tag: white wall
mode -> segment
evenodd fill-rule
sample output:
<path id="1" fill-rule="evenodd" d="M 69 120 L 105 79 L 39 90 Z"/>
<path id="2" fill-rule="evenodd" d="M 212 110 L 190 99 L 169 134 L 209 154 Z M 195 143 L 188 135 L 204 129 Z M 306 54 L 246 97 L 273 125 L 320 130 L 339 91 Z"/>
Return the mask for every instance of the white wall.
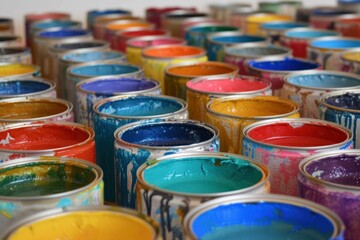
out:
<path id="1" fill-rule="evenodd" d="M 25 14 L 39 12 L 54 11 L 67 12 L 71 14 L 72 19 L 85 22 L 86 13 L 88 10 L 99 9 L 119 8 L 131 10 L 135 16 L 139 16 L 143 17 L 145 13 L 145 8 L 150 7 L 185 6 L 190 7 L 194 6 L 197 7 L 198 11 L 208 11 L 208 5 L 212 3 L 231 3 L 235 2 L 242 3 L 251 3 L 255 8 L 260 0 L 180 0 L 0 0 L 1 5 L 0 10 L 0 17 L 9 17 L 15 19 L 15 30 L 17 35 L 23 36 L 24 29 L 23 28 Z M 336 6 L 336 0 L 303 0 L 304 7 L 325 6 Z"/>

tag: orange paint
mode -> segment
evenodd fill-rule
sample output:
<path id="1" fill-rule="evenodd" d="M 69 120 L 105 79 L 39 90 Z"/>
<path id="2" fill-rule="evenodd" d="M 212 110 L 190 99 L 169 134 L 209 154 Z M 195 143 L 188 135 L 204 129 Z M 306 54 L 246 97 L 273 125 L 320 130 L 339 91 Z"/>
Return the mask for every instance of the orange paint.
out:
<path id="1" fill-rule="evenodd" d="M 168 58 L 183 57 L 187 56 L 188 57 L 202 54 L 206 51 L 203 49 L 198 47 L 186 46 L 175 45 L 173 46 L 163 46 L 146 49 L 143 51 L 143 55 L 144 55 L 151 58 Z"/>
<path id="2" fill-rule="evenodd" d="M 131 22 L 133 23 L 116 24 L 110 24 L 105 27 L 109 30 L 115 31 L 119 31 L 124 30 L 128 28 L 135 28 L 133 27 L 140 28 L 149 28 L 153 25 L 151 23 L 141 22 Z"/>
<path id="3" fill-rule="evenodd" d="M 233 72 L 237 72 L 237 68 L 235 66 L 218 62 L 205 62 L 201 63 L 198 63 L 190 65 L 178 66 L 169 67 L 166 72 L 171 75 L 190 76 L 195 76 L 193 77 L 202 76 L 215 75 L 224 74 L 228 74 Z"/>

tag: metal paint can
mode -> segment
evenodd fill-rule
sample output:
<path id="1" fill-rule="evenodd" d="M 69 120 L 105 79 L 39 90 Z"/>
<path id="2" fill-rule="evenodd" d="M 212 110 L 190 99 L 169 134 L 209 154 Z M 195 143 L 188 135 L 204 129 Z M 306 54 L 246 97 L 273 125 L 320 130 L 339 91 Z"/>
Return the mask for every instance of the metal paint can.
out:
<path id="1" fill-rule="evenodd" d="M 141 212 L 150 216 L 159 222 L 163 239 L 184 239 L 182 228 L 183 221 L 188 212 L 207 201 L 212 199 L 235 195 L 240 196 L 246 196 L 249 194 L 263 194 L 268 192 L 269 188 L 268 176 L 269 172 L 265 166 L 243 156 L 225 153 L 200 153 L 191 152 L 187 153 L 177 154 L 158 158 L 141 165 L 137 173 L 137 209 Z M 216 217 L 211 220 L 218 221 Z"/>
<path id="2" fill-rule="evenodd" d="M 116 96 L 104 99 L 96 103 L 93 108 L 94 112 L 94 124 L 96 147 L 96 161 L 102 168 L 105 174 L 104 176 L 105 188 L 105 200 L 111 202 L 115 202 L 115 187 L 114 164 L 114 133 L 117 128 L 129 123 L 142 120 L 153 121 L 160 119 L 188 119 L 187 103 L 180 99 L 162 95 L 139 95 L 135 96 L 129 95 L 123 96 Z"/>
<path id="3" fill-rule="evenodd" d="M 306 70 L 312 70 L 321 68 L 321 64 L 306 59 L 290 57 L 282 57 L 277 56 L 275 57 L 267 57 L 251 60 L 247 63 L 248 65 L 248 69 L 250 74 L 262 78 L 266 79 L 272 83 L 272 88 L 274 96 L 279 96 L 284 83 L 285 76 L 289 74 L 297 71 L 302 72 Z"/>
<path id="4" fill-rule="evenodd" d="M 165 71 L 166 67 L 173 64 L 182 63 L 194 63 L 203 62 L 207 61 L 206 51 L 203 49 L 198 47 L 178 45 L 164 45 L 162 46 L 154 46 L 146 48 L 142 51 L 142 61 L 146 78 L 147 77 L 156 80 L 160 83 L 162 88 L 162 92 L 165 92 L 165 84 L 164 80 L 165 76 Z"/>
<path id="5" fill-rule="evenodd" d="M 360 59 L 360 48 L 351 48 L 351 49 L 340 54 L 340 60 L 342 65 L 340 70 L 344 72 L 349 72 L 353 73 L 358 74 L 360 73 L 360 63 L 359 65 Z"/>
<path id="6" fill-rule="evenodd" d="M 340 35 L 339 32 L 329 30 L 310 28 L 295 28 L 297 29 L 293 29 L 285 31 L 281 37 L 280 41 L 282 46 L 292 49 L 292 53 L 294 57 L 304 58 L 308 58 L 307 52 L 307 48 L 309 44 L 309 42 L 316 38 L 323 37 L 329 37 L 336 36 Z"/>
<path id="7" fill-rule="evenodd" d="M 94 131 L 93 129 L 80 124 L 65 122 L 27 122 L 25 123 L 17 123 L 4 126 L 0 129 L 0 162 L 4 162 L 23 157 L 30 156 L 55 156 L 79 158 L 87 161 L 95 163 L 95 152 Z"/>
<path id="8" fill-rule="evenodd" d="M 185 34 L 185 41 L 186 39 L 188 45 L 193 46 L 201 47 L 202 48 L 207 49 L 208 39 L 209 36 L 215 33 L 223 32 L 227 32 L 241 34 L 240 29 L 234 26 L 227 25 L 209 24 L 199 24 L 186 29 Z"/>
<path id="9" fill-rule="evenodd" d="M 35 77 L 40 75 L 40 70 L 39 66 L 34 65 L 30 64 L 10 63 L 0 63 L 0 78 L 10 78 L 29 77 L 33 76 Z"/>
<path id="10" fill-rule="evenodd" d="M 126 10 L 122 9 L 107 9 L 105 10 L 92 10 L 87 12 L 86 16 L 87 28 L 91 31 L 92 31 L 94 26 L 93 27 L 95 20 L 96 22 L 96 18 L 114 14 L 124 16 L 130 16 L 132 15 L 131 11 Z"/>
<path id="11" fill-rule="evenodd" d="M 253 96 L 260 95 L 272 95 L 271 87 L 271 83 L 255 77 L 238 75 L 238 76 L 225 77 L 217 76 L 210 76 L 195 78 L 191 80 L 186 83 L 186 96 L 188 104 L 189 114 L 189 118 L 201 121 L 206 121 L 206 105 L 210 100 L 222 97 L 233 95 Z"/>
<path id="12" fill-rule="evenodd" d="M 132 210 L 128 209 L 111 206 L 82 206 L 80 207 L 68 207 L 58 208 L 40 212 L 12 222 L 1 234 L 1 239 L 8 240 L 28 239 L 27 240 L 66 238 L 73 239 L 96 239 L 109 240 L 115 237 L 123 239 L 161 240 L 158 223 L 153 220 L 149 217 Z"/>
<path id="13" fill-rule="evenodd" d="M 28 48 L 18 47 L 6 47 L 4 48 L 0 48 L 0 62 L 17 63 L 27 64 L 31 64 L 32 62 L 31 53 L 29 49 Z"/>
<path id="14" fill-rule="evenodd" d="M 231 13 L 233 9 L 241 9 L 245 8 L 247 9 L 251 7 L 251 4 L 241 3 L 214 3 L 216 4 L 211 4 L 209 5 L 210 13 L 210 17 L 226 24 L 228 24 L 230 23 L 230 19 Z"/>
<path id="15" fill-rule="evenodd" d="M 302 6 L 302 1 L 296 1 L 290 0 L 292 1 L 285 0 L 287 1 L 279 0 L 271 1 L 267 1 L 261 0 L 263 1 L 258 2 L 258 7 L 260 11 L 267 11 L 272 12 L 277 14 L 288 15 L 293 17 L 294 18 L 296 14 L 297 9 L 301 8 Z"/>
<path id="16" fill-rule="evenodd" d="M 291 50 L 287 48 L 283 47 L 275 46 L 267 44 L 269 43 L 259 42 L 254 43 L 236 44 L 229 47 L 225 47 L 224 52 L 224 57 L 223 61 L 227 63 L 232 64 L 238 67 L 240 75 L 249 75 L 247 64 L 248 61 L 254 59 L 264 57 L 273 57 L 280 56 L 282 57 L 291 56 Z"/>
<path id="17" fill-rule="evenodd" d="M 218 128 L 220 133 L 221 151 L 223 152 L 236 153 L 241 153 L 242 150 L 243 130 L 246 126 L 254 122 L 268 119 L 291 118 L 299 118 L 299 107 L 292 101 L 272 96 L 231 96 L 223 97 L 211 100 L 207 103 L 206 117 L 205 118 L 207 123 L 211 124 Z"/>
<path id="18" fill-rule="evenodd" d="M 268 22 L 279 21 L 292 21 L 293 19 L 291 16 L 274 14 L 270 13 L 256 13 L 248 16 L 247 15 L 246 21 L 246 25 L 245 23 L 244 29 L 247 34 L 254 35 L 259 35 L 260 33 L 260 28 L 261 24 Z"/>
<path id="19" fill-rule="evenodd" d="M 68 100 L 74 104 L 76 104 L 76 85 L 81 81 L 88 78 L 104 76 L 127 77 L 143 77 L 143 71 L 140 67 L 123 63 L 117 63 L 96 61 L 94 62 L 87 63 L 81 64 L 77 64 L 70 66 L 67 70 L 66 86 L 65 90 L 66 94 L 65 95 Z M 77 115 L 76 109 L 74 114 Z"/>
<path id="20" fill-rule="evenodd" d="M 168 95 L 181 98 L 186 100 L 186 83 L 192 79 L 203 76 L 217 76 L 226 78 L 227 77 L 235 77 L 238 73 L 238 68 L 233 65 L 220 62 L 203 62 L 199 63 L 191 63 L 177 64 L 168 66 L 165 70 L 165 94 Z"/>
<path id="21" fill-rule="evenodd" d="M 116 37 L 115 43 L 116 41 L 115 48 L 115 49 L 121 51 L 119 52 L 125 53 L 126 51 L 127 41 L 133 38 L 135 38 L 145 36 L 163 36 L 167 35 L 167 32 L 164 31 L 159 29 L 140 29 L 138 30 L 131 30 L 119 32 L 117 33 L 115 39 Z"/>
<path id="22" fill-rule="evenodd" d="M 13 35 L 9 35 L 7 36 L 0 36 L 0 46 L 1 48 L 10 47 L 21 47 L 21 38 L 18 36 Z"/>
<path id="23" fill-rule="evenodd" d="M 1 164 L 0 169 L 2 176 L 0 180 L 1 195 L 0 196 L 0 224 L 2 232 L 6 229 L 11 220 L 22 219 L 26 216 L 50 209 L 72 206 L 95 206 L 103 204 L 103 173 L 100 167 L 92 163 L 75 158 L 71 158 L 48 156 L 38 156 L 32 157 L 22 158 Z"/>
<path id="24" fill-rule="evenodd" d="M 345 238 L 351 240 L 356 240 L 360 234 L 360 211 L 358 207 L 360 203 L 360 189 L 358 180 L 360 171 L 358 161 L 360 157 L 360 149 L 355 150 L 335 151 L 313 155 L 303 160 L 300 164 L 300 173 L 298 178 L 299 186 L 299 196 L 308 200 L 321 204 L 335 212 L 341 217 L 344 222 L 346 229 L 345 234 Z"/>
<path id="25" fill-rule="evenodd" d="M 198 25 L 211 24 L 209 25 L 216 24 L 221 24 L 221 22 L 212 18 L 206 17 L 193 17 L 195 18 L 190 18 L 183 21 L 181 27 L 181 36 L 185 38 L 186 34 L 186 30 L 191 27 L 193 27 Z"/>
<path id="26" fill-rule="evenodd" d="M 246 18 L 250 15 L 260 13 L 265 13 L 267 12 L 255 10 L 254 8 L 250 7 L 247 8 L 234 8 L 231 13 L 230 20 L 229 18 L 229 23 L 230 25 L 238 27 L 240 29 L 244 30 L 245 28 L 246 22 Z"/>
<path id="27" fill-rule="evenodd" d="M 338 6 L 343 9 L 350 10 L 354 10 L 358 12 L 359 14 L 360 10 L 360 4 L 359 6 L 360 1 L 358 0 L 338 0 L 337 3 Z"/>
<path id="28" fill-rule="evenodd" d="M 56 98 L 56 84 L 46 79 L 41 78 L 27 77 L 20 77 L 16 78 L 9 78 L 11 79 L 3 78 L 0 79 L 0 99 L 6 99 L 18 97 L 41 97 Z"/>
<path id="29" fill-rule="evenodd" d="M 295 102 L 299 105 L 301 117 L 319 119 L 319 101 L 322 95 L 328 92 L 333 92 L 339 90 L 356 89 L 360 89 L 360 78 L 357 74 L 352 74 L 336 71 L 314 70 L 291 74 L 285 77 L 284 84 L 280 96 L 283 98 L 287 98 Z"/>
<path id="30" fill-rule="evenodd" d="M 118 95 L 126 95 L 153 94 L 158 95 L 162 92 L 159 84 L 157 81 L 145 78 L 106 76 L 101 77 L 97 77 L 84 80 L 80 81 L 76 86 L 76 91 L 77 95 L 76 102 L 77 114 L 76 118 L 76 122 L 92 127 L 94 126 L 93 121 L 94 112 L 93 109 L 94 104 L 102 99 Z"/>
<path id="31" fill-rule="evenodd" d="M 348 50 L 354 48 L 360 47 L 360 39 L 356 38 L 338 37 L 320 37 L 322 38 L 317 38 L 313 40 L 309 43 L 308 50 L 308 58 L 321 64 L 327 70 L 340 70 L 341 66 L 340 57 L 343 51 Z"/>
<path id="32" fill-rule="evenodd" d="M 275 21 L 273 22 L 269 22 L 261 24 L 260 28 L 263 33 L 262 35 L 263 35 L 270 39 L 272 44 L 280 45 L 280 38 L 283 34 L 286 31 L 290 29 L 299 28 L 309 27 L 308 23 L 297 22 L 281 21 Z"/>
<path id="33" fill-rule="evenodd" d="M 335 29 L 339 32 L 340 32 L 342 36 L 349 37 L 359 38 L 360 36 L 360 15 L 356 14 L 350 14 L 348 15 L 344 15 L 338 18 L 335 24 Z"/>
<path id="34" fill-rule="evenodd" d="M 14 27 L 13 20 L 10 18 L 0 18 L 0 35 L 9 35 L 14 34 Z"/>
<path id="35" fill-rule="evenodd" d="M 114 134 L 115 140 L 115 183 L 116 201 L 118 205 L 131 208 L 135 208 L 136 198 L 136 193 L 135 186 L 137 179 L 136 172 L 142 164 L 163 156 L 167 156 L 171 154 L 189 152 L 218 152 L 220 147 L 218 130 L 211 126 L 197 121 L 187 120 L 163 120 L 155 122 L 138 122 L 127 124 L 117 129 Z"/>
<path id="36" fill-rule="evenodd" d="M 339 216 L 329 209 L 319 204 L 299 198 L 272 194 L 266 195 L 249 195 L 222 197 L 208 202 L 201 205 L 189 212 L 184 221 L 184 229 L 185 235 L 187 240 L 204 239 L 236 239 L 240 236 L 246 239 L 268 239 L 269 235 L 278 239 L 288 239 L 292 238 L 297 239 L 320 239 L 343 240 L 345 228 L 344 224 Z"/>
<path id="37" fill-rule="evenodd" d="M 345 149 L 349 149 L 353 148 L 352 134 L 350 130 L 340 125 L 321 120 L 306 118 L 299 118 L 297 119 L 274 119 L 256 122 L 243 129 L 242 154 L 266 165 L 270 172 L 270 177 L 271 193 L 276 193 L 297 196 L 298 190 L 297 177 L 299 173 L 299 164 L 302 159 L 318 152 L 325 152 L 330 150 Z"/>
<path id="38" fill-rule="evenodd" d="M 188 12 L 196 12 L 196 8 L 192 7 L 180 7 L 176 6 L 178 7 L 173 7 L 157 8 L 153 7 L 147 8 L 145 10 L 145 15 L 146 21 L 153 23 L 156 27 L 161 29 L 163 27 L 162 24 L 162 19 L 166 13 L 167 14 L 173 12 L 177 12 L 181 11 Z"/>
<path id="39" fill-rule="evenodd" d="M 144 37 L 140 37 L 128 40 L 127 42 L 126 53 L 127 61 L 131 64 L 133 64 L 139 66 L 143 66 L 141 55 L 142 55 L 142 50 L 146 48 L 147 47 L 155 46 L 168 45 L 186 45 L 185 39 L 167 36 L 146 36 Z"/>
<path id="40" fill-rule="evenodd" d="M 343 15 L 350 14 L 355 14 L 356 12 L 352 10 L 345 10 L 340 8 L 334 7 L 321 7 L 314 9 L 311 11 L 310 18 L 310 23 L 312 27 L 322 29 L 327 29 L 334 30 L 337 19 Z"/>
<path id="41" fill-rule="evenodd" d="M 320 105 L 319 110 L 320 114 L 320 118 L 328 121 L 337 123 L 343 126 L 348 128 L 352 131 L 355 148 L 360 149 L 360 110 L 359 106 L 360 96 L 360 90 L 344 90 L 331 93 L 324 94 L 320 100 Z"/>
<path id="42" fill-rule="evenodd" d="M 208 36 L 207 47 L 207 54 L 209 61 L 218 61 L 223 62 L 225 53 L 224 54 L 224 49 L 231 46 L 236 45 L 246 44 L 249 43 L 268 44 L 268 42 L 266 38 L 258 36 L 252 35 L 245 35 L 240 32 L 223 32 L 219 33 L 215 33 Z"/>
<path id="43" fill-rule="evenodd" d="M 14 123 L 26 122 L 33 121 L 59 121 L 74 122 L 73 105 L 69 102 L 65 100 L 57 98 L 41 98 L 39 97 L 23 98 L 15 98 L 0 100 L 0 125 L 6 125 Z"/>

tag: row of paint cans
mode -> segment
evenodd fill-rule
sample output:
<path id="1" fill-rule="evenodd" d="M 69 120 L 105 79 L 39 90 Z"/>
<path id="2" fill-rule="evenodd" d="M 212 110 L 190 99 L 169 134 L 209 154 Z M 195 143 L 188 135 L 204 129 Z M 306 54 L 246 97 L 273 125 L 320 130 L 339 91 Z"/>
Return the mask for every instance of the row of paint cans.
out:
<path id="1" fill-rule="evenodd" d="M 3 126 L 0 130 L 0 162 L 5 162 L 10 160 L 27 156 L 60 156 L 77 158 L 89 161 L 95 163 L 95 151 L 94 130 L 83 125 L 69 122 L 26 122 L 22 123 L 16 123 Z"/>
<path id="2" fill-rule="evenodd" d="M 289 195 L 297 195 L 298 190 L 297 181 L 297 176 L 299 172 L 299 164 L 301 160 L 310 155 L 320 152 L 341 149 L 353 149 L 352 134 L 350 130 L 337 124 L 315 119 L 299 118 L 297 119 L 274 119 L 262 121 L 250 125 L 243 129 L 242 154 L 266 165 L 270 172 L 271 192 Z"/>
<path id="3" fill-rule="evenodd" d="M 186 97 L 188 105 L 189 113 L 189 118 L 192 119 L 206 122 L 206 105 L 210 100 L 222 97 L 233 95 L 253 96 L 258 95 L 272 95 L 271 87 L 271 83 L 255 77 L 238 75 L 239 76 L 222 77 L 224 76 L 206 76 L 192 79 L 186 83 Z"/>
<path id="4" fill-rule="evenodd" d="M 317 70 L 310 70 L 308 71 L 304 71 L 300 73 L 293 73 L 285 77 L 285 82 L 280 94 L 281 97 L 290 99 L 298 104 L 300 109 L 300 116 L 307 118 L 319 118 L 319 101 L 321 96 L 326 93 L 341 90 L 360 89 L 360 79 L 359 75 L 335 71 Z"/>
<path id="5" fill-rule="evenodd" d="M 105 200 L 109 202 L 115 202 L 114 158 L 114 133 L 117 128 L 129 123 L 142 120 L 153 121 L 157 119 L 187 119 L 188 117 L 187 103 L 180 99 L 163 95 L 139 95 L 137 96 L 127 95 L 125 96 L 116 96 L 104 99 L 98 102 L 93 106 L 94 112 L 94 124 L 96 147 L 96 162 L 104 170 L 105 194 Z"/>
<path id="6" fill-rule="evenodd" d="M 94 126 L 93 121 L 94 113 L 93 108 L 94 104 L 103 99 L 106 98 L 118 95 L 128 95 L 149 94 L 153 94 L 157 95 L 161 94 L 161 90 L 160 85 L 157 81 L 145 78 L 137 78 L 129 76 L 128 77 L 116 76 L 104 76 L 86 79 L 79 82 L 76 87 L 76 91 L 77 95 L 76 98 L 76 103 L 77 111 L 76 122 L 92 127 Z"/>
<path id="7" fill-rule="evenodd" d="M 163 239 L 184 239 L 184 237 L 181 226 L 186 214 L 194 208 L 202 204 L 206 201 L 216 198 L 232 195 L 243 195 L 265 193 L 269 192 L 269 184 L 268 179 L 269 173 L 264 165 L 243 156 L 224 153 L 190 152 L 161 157 L 143 164 L 137 172 L 137 209 L 141 212 L 150 216 L 154 219 L 159 222 Z M 214 222 L 219 219 L 213 218 Z"/>
<path id="8" fill-rule="evenodd" d="M 190 120 L 160 120 L 155 122 L 143 122 L 143 121 L 127 124 L 117 129 L 114 134 L 115 140 L 115 183 L 116 201 L 118 205 L 126 207 L 135 208 L 136 196 L 135 185 L 137 181 L 136 173 L 139 167 L 143 164 L 163 156 L 167 156 L 171 154 L 187 152 L 202 151 L 218 152 L 220 147 L 218 130 L 210 125 L 196 121 Z M 168 171 L 183 172 L 175 167 Z"/>
<path id="9" fill-rule="evenodd" d="M 74 158 L 47 156 L 32 157 L 22 158 L 1 164 L 0 170 L 1 174 L 0 183 L 1 192 L 0 197 L 0 227 L 4 232 L 11 220 L 21 219 L 29 215 L 45 210 L 64 207 L 75 206 L 97 206 L 103 204 L 103 173 L 100 167 L 90 162 Z"/>
<path id="10" fill-rule="evenodd" d="M 10 78 L 29 77 L 36 77 L 40 75 L 40 67 L 36 65 L 28 64 L 13 63 L 9 63 L 5 62 L 7 63 L 0 63 L 0 78 Z"/>
<path id="11" fill-rule="evenodd" d="M 209 62 L 191 63 L 185 63 L 170 65 L 165 69 L 165 94 L 176 97 L 186 100 L 186 85 L 188 81 L 195 78 L 203 76 L 210 76 L 215 75 L 221 77 L 235 77 L 238 73 L 238 68 L 233 65 L 220 62 L 213 62 Z"/>
<path id="12" fill-rule="evenodd" d="M 284 33 L 286 31 L 290 29 L 305 27 L 309 27 L 308 23 L 297 22 L 283 21 L 275 21 L 277 22 L 272 22 L 262 23 L 260 27 L 263 33 L 260 35 L 265 36 L 269 39 L 271 43 L 276 45 L 280 44 L 281 37 Z"/>
<path id="13" fill-rule="evenodd" d="M 5 48 L 0 48 L 0 62 L 16 63 L 25 64 L 30 64 L 32 63 L 32 59 L 30 50 L 28 48 L 20 47 L 3 47 Z"/>

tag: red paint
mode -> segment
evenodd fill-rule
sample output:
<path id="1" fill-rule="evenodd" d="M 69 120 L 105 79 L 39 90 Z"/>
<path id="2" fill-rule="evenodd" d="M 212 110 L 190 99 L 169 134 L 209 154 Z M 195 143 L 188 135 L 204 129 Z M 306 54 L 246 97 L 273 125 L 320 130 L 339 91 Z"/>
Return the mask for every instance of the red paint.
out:
<path id="1" fill-rule="evenodd" d="M 162 36 L 166 35 L 166 32 L 162 30 L 156 29 L 140 29 L 142 30 L 130 31 L 125 31 L 121 32 L 116 36 L 115 45 L 115 49 L 120 51 L 124 53 L 126 52 L 126 44 L 129 39 L 138 37 L 147 36 Z"/>
<path id="2" fill-rule="evenodd" d="M 286 47 L 292 49 L 292 54 L 294 57 L 303 58 L 307 58 L 307 52 L 308 42 L 307 40 L 295 39 L 293 40 L 291 39 Z"/>
<path id="3" fill-rule="evenodd" d="M 248 136 L 252 139 L 264 143 L 271 144 L 279 146 L 298 147 L 311 147 L 326 146 L 343 142 L 348 139 L 348 134 L 343 130 L 330 125 L 303 123 L 303 125 L 298 125 L 302 122 L 294 122 L 292 127 L 289 123 L 278 123 L 270 124 L 263 126 L 259 126 L 253 129 L 248 132 Z"/>

